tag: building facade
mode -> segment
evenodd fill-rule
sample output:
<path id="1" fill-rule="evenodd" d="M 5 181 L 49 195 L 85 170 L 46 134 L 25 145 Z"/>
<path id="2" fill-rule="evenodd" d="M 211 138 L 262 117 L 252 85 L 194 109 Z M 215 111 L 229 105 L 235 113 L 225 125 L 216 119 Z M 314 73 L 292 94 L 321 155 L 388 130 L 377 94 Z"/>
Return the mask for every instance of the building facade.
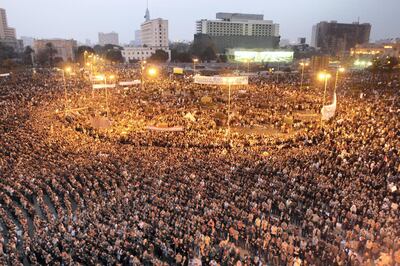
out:
<path id="1" fill-rule="evenodd" d="M 0 39 L 11 39 L 15 40 L 16 38 L 16 32 L 15 28 L 12 28 L 8 26 L 6 11 L 5 9 L 0 8 Z"/>
<path id="2" fill-rule="evenodd" d="M 360 24 L 358 22 L 350 24 L 344 23 L 337 23 L 338 22 L 334 21 L 329 22 L 321 22 L 313 26 L 312 33 L 312 40 L 311 45 L 316 48 L 320 49 L 324 53 L 332 55 L 339 55 L 347 53 L 353 48 L 357 45 L 364 44 L 369 42 L 371 28 L 371 24 L 367 23 Z"/>
<path id="3" fill-rule="evenodd" d="M 279 24 L 275 24 L 272 20 L 264 20 L 264 15 L 250 14 L 224 13 L 217 13 L 216 16 L 217 20 L 209 20 L 203 19 L 196 22 L 197 34 L 206 34 L 212 36 L 259 36 L 257 37 L 266 36 L 272 36 L 279 37 Z"/>
<path id="4" fill-rule="evenodd" d="M 216 20 L 209 20 L 203 19 L 196 22 L 196 26 L 197 32 L 194 37 L 194 44 L 200 51 L 205 49 L 205 47 L 212 47 L 217 54 L 223 54 L 229 49 L 239 48 L 244 49 L 273 49 L 278 47 L 280 38 L 279 33 L 279 24 L 273 23 L 273 20 L 264 20 L 264 15 L 252 14 L 226 13 L 216 13 Z"/>
<path id="5" fill-rule="evenodd" d="M 119 45 L 119 37 L 118 33 L 114 32 L 108 33 L 104 33 L 100 32 L 99 34 L 98 32 L 98 43 L 103 46 L 109 44 L 115 45 Z"/>
<path id="6" fill-rule="evenodd" d="M 152 47 L 159 47 L 165 49 L 167 49 L 169 44 L 169 40 L 168 38 L 169 34 L 168 29 L 168 20 L 163 20 L 165 19 L 157 18 L 159 19 L 148 20 L 141 24 L 141 43 L 143 46 Z"/>
<path id="7" fill-rule="evenodd" d="M 170 59 L 171 57 L 171 51 L 168 49 L 164 49 L 157 47 L 141 47 L 129 46 L 125 46 L 121 53 L 125 61 L 125 62 L 136 61 L 141 61 L 146 60 L 150 57 L 158 50 L 162 50 L 168 53 Z"/>
<path id="8" fill-rule="evenodd" d="M 354 57 L 361 58 L 365 58 L 372 59 L 378 57 L 387 57 L 385 56 L 394 57 L 399 57 L 400 55 L 400 39 L 398 42 L 392 43 L 371 43 L 360 45 L 356 45 L 356 47 L 351 49 L 350 55 Z"/>
<path id="9" fill-rule="evenodd" d="M 55 57 L 59 57 L 63 59 L 63 61 L 71 61 L 75 60 L 75 52 L 77 49 L 77 41 L 72 39 L 71 40 L 57 39 L 43 39 L 39 40 L 34 40 L 33 46 L 34 52 L 35 50 L 36 55 L 42 51 L 45 50 L 48 43 L 51 43 L 57 52 L 56 51 Z"/>

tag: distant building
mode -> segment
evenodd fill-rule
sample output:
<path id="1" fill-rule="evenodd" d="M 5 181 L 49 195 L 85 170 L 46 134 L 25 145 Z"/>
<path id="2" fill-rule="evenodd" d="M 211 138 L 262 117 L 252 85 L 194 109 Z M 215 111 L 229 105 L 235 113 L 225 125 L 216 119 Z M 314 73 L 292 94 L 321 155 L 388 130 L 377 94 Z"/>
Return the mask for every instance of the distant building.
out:
<path id="1" fill-rule="evenodd" d="M 150 13 L 147 7 L 145 15 L 145 21 L 141 25 L 141 30 L 135 32 L 135 41 L 134 46 L 125 46 L 121 52 L 126 62 L 132 61 L 145 60 L 148 58 L 158 50 L 162 50 L 168 53 L 170 59 L 171 57 L 171 52 L 169 48 L 168 27 L 168 20 L 166 20 L 159 18 L 151 20 L 150 17 Z M 136 47 L 136 42 L 140 40 L 140 44 Z"/>
<path id="2" fill-rule="evenodd" d="M 71 40 L 57 39 L 43 39 L 39 40 L 34 40 L 33 48 L 36 54 L 38 54 L 38 53 L 46 48 L 47 43 L 51 43 L 56 50 L 57 52 L 55 56 L 55 57 L 59 57 L 63 59 L 63 61 L 71 61 L 75 60 L 75 52 L 77 48 L 77 41 L 72 39 Z"/>
<path id="3" fill-rule="evenodd" d="M 140 61 L 148 59 L 152 55 L 158 50 L 162 50 L 168 53 L 170 59 L 171 57 L 171 52 L 169 49 L 165 49 L 154 47 L 143 47 L 125 46 L 121 53 L 126 62 L 135 61 Z"/>
<path id="4" fill-rule="evenodd" d="M 21 39 L 23 43 L 24 48 L 25 47 L 29 46 L 32 47 L 33 45 L 34 39 L 33 37 L 21 36 Z"/>
<path id="5" fill-rule="evenodd" d="M 316 48 L 320 49 L 323 52 L 332 55 L 337 55 L 347 53 L 358 44 L 364 44 L 369 42 L 371 28 L 371 24 L 367 23 L 360 24 L 356 22 L 351 24 L 341 23 L 337 23 L 335 20 L 330 22 L 321 22 L 313 26 L 312 35 L 312 40 L 311 45 Z"/>
<path id="6" fill-rule="evenodd" d="M 92 44 L 90 39 L 86 39 L 85 41 L 85 45 L 91 47 L 92 47 Z"/>
<path id="7" fill-rule="evenodd" d="M 141 30 L 136 30 L 135 33 L 135 39 L 133 43 L 134 46 L 141 46 L 142 44 L 141 34 Z"/>
<path id="8" fill-rule="evenodd" d="M 119 45 L 119 38 L 118 33 L 114 32 L 108 33 L 104 33 L 100 32 L 99 34 L 98 32 L 98 43 L 103 46 L 109 44 L 115 45 Z"/>
<path id="9" fill-rule="evenodd" d="M 164 19 L 159 18 L 157 19 L 151 20 L 145 21 L 145 22 L 141 24 L 141 42 L 143 46 L 154 47 L 161 47 L 167 49 L 168 47 L 169 42 L 168 35 L 168 20 L 164 20 Z"/>
<path id="10" fill-rule="evenodd" d="M 8 26 L 6 11 L 5 9 L 0 8 L 0 39 L 11 39 L 15 40 L 16 38 L 16 32 L 15 28 L 12 28 Z"/>
<path id="11" fill-rule="evenodd" d="M 299 37 L 298 40 L 298 44 L 303 44 L 301 45 L 306 44 L 306 38 L 304 37 Z"/>
<path id="12" fill-rule="evenodd" d="M 390 42 L 386 43 L 371 43 L 360 45 L 356 45 L 356 47 L 351 49 L 350 55 L 357 58 L 365 58 L 372 59 L 378 57 L 383 57 L 387 56 L 398 57 L 400 54 L 400 39 L 399 41 L 394 43 Z"/>
<path id="13" fill-rule="evenodd" d="M 252 14 L 226 13 L 216 13 L 216 20 L 209 20 L 203 19 L 196 22 L 197 33 L 195 34 L 194 41 L 194 45 L 200 49 L 204 49 L 204 45 L 212 46 L 218 54 L 224 53 L 229 49 L 239 48 L 246 49 L 269 49 L 278 47 L 280 38 L 279 33 L 279 24 L 275 24 L 272 20 L 264 20 L 264 15 Z"/>

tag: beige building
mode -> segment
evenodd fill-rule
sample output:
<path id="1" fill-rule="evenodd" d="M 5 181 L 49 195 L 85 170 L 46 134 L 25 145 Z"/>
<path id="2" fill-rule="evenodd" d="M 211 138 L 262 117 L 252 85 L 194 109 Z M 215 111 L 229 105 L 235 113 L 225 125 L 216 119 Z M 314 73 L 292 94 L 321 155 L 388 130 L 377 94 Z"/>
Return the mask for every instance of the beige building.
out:
<path id="1" fill-rule="evenodd" d="M 114 32 L 108 33 L 102 33 L 102 32 L 98 34 L 98 43 L 103 46 L 109 44 L 115 45 L 119 45 L 119 37 L 118 33 Z"/>
<path id="2" fill-rule="evenodd" d="M 5 9 L 0 8 L 0 39 L 11 39 L 15 40 L 16 38 L 16 33 L 15 28 L 12 28 L 8 26 L 6 11 Z"/>
<path id="3" fill-rule="evenodd" d="M 159 18 L 157 19 L 151 20 L 145 21 L 145 22 L 141 24 L 141 37 L 142 45 L 144 46 L 153 47 L 157 47 L 165 49 L 168 49 L 169 44 L 168 35 L 168 20 L 164 20 L 164 19 Z"/>
<path id="4" fill-rule="evenodd" d="M 56 57 L 60 57 L 65 61 L 70 61 L 75 60 L 75 52 L 77 48 L 77 41 L 73 40 L 74 39 L 69 40 L 59 39 L 42 39 L 40 40 L 34 40 L 33 48 L 36 54 L 37 54 L 42 50 L 46 49 L 46 45 L 47 43 L 51 43 L 56 50 L 57 52 L 55 56 Z"/>

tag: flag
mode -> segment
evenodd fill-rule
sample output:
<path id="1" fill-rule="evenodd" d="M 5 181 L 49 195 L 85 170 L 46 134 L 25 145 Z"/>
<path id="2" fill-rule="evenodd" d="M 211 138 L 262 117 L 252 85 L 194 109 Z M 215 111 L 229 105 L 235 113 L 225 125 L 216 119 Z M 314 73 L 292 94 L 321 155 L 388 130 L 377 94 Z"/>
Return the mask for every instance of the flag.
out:
<path id="1" fill-rule="evenodd" d="M 335 92 L 333 102 L 331 105 L 326 105 L 321 109 L 322 119 L 323 120 L 328 120 L 335 116 L 336 109 L 337 105 L 337 96 Z"/>

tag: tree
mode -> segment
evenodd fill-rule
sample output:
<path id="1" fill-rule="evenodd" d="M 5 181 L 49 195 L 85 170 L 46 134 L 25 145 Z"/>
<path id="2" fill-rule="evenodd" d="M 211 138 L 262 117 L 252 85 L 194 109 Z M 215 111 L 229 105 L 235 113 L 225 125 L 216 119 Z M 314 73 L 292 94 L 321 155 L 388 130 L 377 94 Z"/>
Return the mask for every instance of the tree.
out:
<path id="1" fill-rule="evenodd" d="M 53 68 L 54 58 L 57 53 L 57 50 L 55 49 L 53 44 L 50 42 L 48 43 L 46 43 L 46 47 L 45 50 L 48 57 L 48 61 L 51 68 L 52 66 Z"/>
<path id="2" fill-rule="evenodd" d="M 210 46 L 208 46 L 203 52 L 200 57 L 202 61 L 206 61 L 208 62 L 216 59 L 217 57 L 214 49 Z"/>
<path id="3" fill-rule="evenodd" d="M 0 43 L 0 64 L 2 64 L 4 60 L 16 58 L 17 55 L 13 48 L 9 46 L 2 43 Z"/>
<path id="4" fill-rule="evenodd" d="M 169 58 L 169 54 L 163 50 L 157 49 L 154 54 L 152 54 L 148 60 L 151 62 L 165 63 Z"/>
<path id="5" fill-rule="evenodd" d="M 84 60 L 85 52 L 88 54 L 94 54 L 95 52 L 93 48 L 88 46 L 79 46 L 77 50 L 76 51 L 76 57 L 77 63 L 78 61 L 81 65 L 83 64 L 85 59 Z"/>
<path id="6" fill-rule="evenodd" d="M 26 65 L 33 65 L 32 56 L 34 52 L 34 50 L 29 46 L 27 46 L 24 51 L 22 57 L 23 63 Z"/>

